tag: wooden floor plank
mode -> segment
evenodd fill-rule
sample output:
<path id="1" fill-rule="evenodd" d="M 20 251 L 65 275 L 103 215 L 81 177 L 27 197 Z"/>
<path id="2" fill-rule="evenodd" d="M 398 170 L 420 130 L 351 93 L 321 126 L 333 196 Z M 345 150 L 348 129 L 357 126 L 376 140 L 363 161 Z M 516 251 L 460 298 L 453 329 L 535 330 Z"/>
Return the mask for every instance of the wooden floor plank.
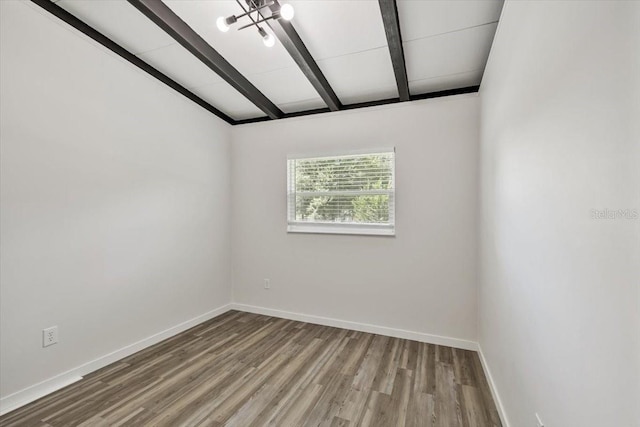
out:
<path id="1" fill-rule="evenodd" d="M 1 417 L 0 427 L 117 426 L 311 426 L 318 427 L 357 426 L 502 427 L 477 354 L 473 352 L 377 335 L 234 311 L 230 311 L 90 374 L 80 381 Z"/>

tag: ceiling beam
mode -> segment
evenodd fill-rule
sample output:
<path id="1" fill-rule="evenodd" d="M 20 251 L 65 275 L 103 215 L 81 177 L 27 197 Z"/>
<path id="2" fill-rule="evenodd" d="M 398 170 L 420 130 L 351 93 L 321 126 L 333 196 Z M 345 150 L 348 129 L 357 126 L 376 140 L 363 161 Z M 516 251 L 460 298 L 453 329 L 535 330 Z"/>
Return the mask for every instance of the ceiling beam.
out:
<path id="1" fill-rule="evenodd" d="M 399 93 L 399 100 L 406 101 L 410 100 L 410 95 L 407 75 L 399 21 L 396 0 L 378 0 L 381 11 L 387 40 Z"/>
<path id="2" fill-rule="evenodd" d="M 277 119 L 283 117 L 284 113 L 238 71 L 187 24 L 160 0 L 127 0 L 136 8 L 216 73 L 265 113 L 272 119 Z"/>
<path id="3" fill-rule="evenodd" d="M 475 93 L 479 92 L 479 85 L 465 87 L 445 90 L 441 91 L 424 93 L 410 96 L 409 101 L 413 101 L 459 95 Z M 388 99 L 377 100 L 343 105 L 342 110 L 348 110 L 365 108 L 399 103 L 403 101 L 398 98 L 390 98 Z M 284 114 L 283 119 L 320 114 L 329 112 L 329 108 L 315 109 Z M 248 124 L 268 121 L 268 117 L 245 119 L 236 121 L 236 125 Z"/>
<path id="4" fill-rule="evenodd" d="M 291 23 L 283 19 L 274 19 L 270 26 L 276 36 L 294 60 L 332 112 L 341 109 L 342 105 L 340 101 L 314 59 L 295 29 Z M 279 1 L 275 0 L 270 7 L 272 12 L 277 12 L 280 8 Z"/>
<path id="5" fill-rule="evenodd" d="M 79 19 L 59 6 L 48 0 L 30 0 L 35 4 L 73 27 L 87 36 L 160 81 L 184 96 L 230 124 L 235 124 L 236 121 L 190 91 L 172 79 L 145 62 L 133 54 Z"/>

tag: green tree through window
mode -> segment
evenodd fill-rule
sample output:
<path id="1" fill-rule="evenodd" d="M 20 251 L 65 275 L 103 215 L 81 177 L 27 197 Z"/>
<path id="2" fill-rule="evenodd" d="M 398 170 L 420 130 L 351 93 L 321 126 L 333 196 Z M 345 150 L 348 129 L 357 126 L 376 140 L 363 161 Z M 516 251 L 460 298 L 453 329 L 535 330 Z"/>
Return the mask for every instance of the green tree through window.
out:
<path id="1" fill-rule="evenodd" d="M 392 223 L 394 187 L 394 152 L 315 158 L 289 159 L 289 220 L 302 223 L 366 224 L 383 225 Z"/>

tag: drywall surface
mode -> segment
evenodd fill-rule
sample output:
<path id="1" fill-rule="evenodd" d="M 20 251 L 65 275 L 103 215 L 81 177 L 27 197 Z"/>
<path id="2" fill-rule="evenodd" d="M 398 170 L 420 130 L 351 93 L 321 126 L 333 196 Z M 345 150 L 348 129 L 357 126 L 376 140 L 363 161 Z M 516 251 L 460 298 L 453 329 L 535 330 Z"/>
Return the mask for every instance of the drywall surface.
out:
<path id="1" fill-rule="evenodd" d="M 640 2 L 531 2 L 509 1 L 505 6 L 481 89 L 481 205 L 479 342 L 512 427 L 534 426 L 536 411 L 546 426 L 579 427 L 613 426 L 636 427 L 640 423 L 639 326 L 640 244 L 640 169 L 638 124 L 640 95 L 638 80 Z"/>
<path id="2" fill-rule="evenodd" d="M 230 302 L 229 126 L 199 107 L 29 3 L 18 1 L 0 1 L 1 13 L 1 275 L 1 352 L 0 357 L 1 397 L 6 396 L 215 309 Z M 59 326 L 59 343 L 42 349 L 42 328 Z"/>
<path id="3" fill-rule="evenodd" d="M 234 127 L 232 137 L 232 245 L 234 302 L 258 307 L 466 340 L 476 341 L 476 194 L 479 104 L 477 95 L 459 96 Z M 396 147 L 396 237 L 287 233 L 287 155 L 340 153 L 382 147 Z M 263 278 L 270 278 L 270 290 L 263 289 Z"/>

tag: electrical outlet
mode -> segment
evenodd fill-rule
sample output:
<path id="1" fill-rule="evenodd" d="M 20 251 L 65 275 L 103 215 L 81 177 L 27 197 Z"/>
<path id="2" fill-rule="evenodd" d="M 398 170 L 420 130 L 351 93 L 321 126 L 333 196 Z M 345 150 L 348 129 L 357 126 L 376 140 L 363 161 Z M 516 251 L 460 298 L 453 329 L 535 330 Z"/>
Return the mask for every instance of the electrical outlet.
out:
<path id="1" fill-rule="evenodd" d="M 270 289 L 270 279 L 266 279 L 265 277 L 264 282 L 264 289 Z"/>
<path id="2" fill-rule="evenodd" d="M 535 415 L 537 423 L 537 427 L 544 427 L 544 423 L 541 421 L 540 416 L 536 413 Z"/>
<path id="3" fill-rule="evenodd" d="M 57 343 L 58 341 L 58 328 L 57 326 L 53 326 L 42 330 L 44 331 L 43 332 L 43 347 L 46 347 Z"/>

